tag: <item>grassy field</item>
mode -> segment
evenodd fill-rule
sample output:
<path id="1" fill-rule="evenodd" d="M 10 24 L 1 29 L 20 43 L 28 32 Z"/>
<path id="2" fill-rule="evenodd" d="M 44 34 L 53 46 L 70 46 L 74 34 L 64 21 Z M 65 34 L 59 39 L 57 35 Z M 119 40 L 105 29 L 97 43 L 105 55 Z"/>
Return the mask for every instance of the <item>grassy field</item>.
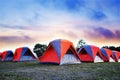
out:
<path id="1" fill-rule="evenodd" d="M 84 63 L 73 65 L 61 65 L 63 66 L 56 65 L 40 64 L 38 63 L 40 62 L 0 62 L 0 80 L 120 80 L 120 63 Z"/>

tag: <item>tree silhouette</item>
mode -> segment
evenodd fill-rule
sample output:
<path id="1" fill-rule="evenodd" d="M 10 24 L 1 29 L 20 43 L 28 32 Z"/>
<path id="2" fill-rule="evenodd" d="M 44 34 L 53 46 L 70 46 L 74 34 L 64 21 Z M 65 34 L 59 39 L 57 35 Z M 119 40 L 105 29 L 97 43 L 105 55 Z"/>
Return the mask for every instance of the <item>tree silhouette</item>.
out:
<path id="1" fill-rule="evenodd" d="M 119 51 L 120 51 L 120 46 L 116 47 L 116 50 Z"/>
<path id="2" fill-rule="evenodd" d="M 103 46 L 103 48 L 106 48 L 111 50 L 120 51 L 120 46 L 117 47 L 113 46 Z"/>
<path id="3" fill-rule="evenodd" d="M 77 48 L 76 46 L 77 52 L 79 49 L 80 48 L 86 44 L 86 42 L 84 40 L 80 39 L 77 44 Z"/>
<path id="4" fill-rule="evenodd" d="M 42 56 L 47 47 L 47 45 L 43 44 L 41 44 L 37 43 L 34 47 L 33 52 L 34 50 L 34 54 L 35 52 L 38 57 Z"/>

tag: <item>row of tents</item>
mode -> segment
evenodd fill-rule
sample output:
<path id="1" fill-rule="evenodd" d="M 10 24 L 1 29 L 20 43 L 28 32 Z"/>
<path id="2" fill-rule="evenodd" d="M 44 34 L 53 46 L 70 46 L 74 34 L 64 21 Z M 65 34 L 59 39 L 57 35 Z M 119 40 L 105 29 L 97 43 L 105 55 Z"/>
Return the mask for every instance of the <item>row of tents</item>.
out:
<path id="1" fill-rule="evenodd" d="M 36 58 L 32 52 L 28 47 L 19 47 L 21 48 L 17 48 L 14 53 L 10 50 L 2 52 L 1 54 L 0 52 L 0 61 L 31 61 L 36 60 Z"/>
<path id="2" fill-rule="evenodd" d="M 67 40 L 61 39 L 56 39 L 58 40 L 51 41 L 48 46 L 46 50 L 43 55 L 37 58 L 35 57 L 30 49 L 26 47 L 17 48 L 14 53 L 14 55 L 12 51 L 6 51 L 0 54 L 1 61 L 5 61 L 9 60 L 16 61 L 28 61 L 39 60 L 41 64 L 42 63 L 49 63 L 62 65 L 63 64 L 71 64 L 85 62 L 120 62 L 120 52 L 109 50 L 111 49 L 101 48 L 91 45 L 86 45 L 82 47 L 77 51 L 76 50 L 72 42 L 71 42 Z"/>

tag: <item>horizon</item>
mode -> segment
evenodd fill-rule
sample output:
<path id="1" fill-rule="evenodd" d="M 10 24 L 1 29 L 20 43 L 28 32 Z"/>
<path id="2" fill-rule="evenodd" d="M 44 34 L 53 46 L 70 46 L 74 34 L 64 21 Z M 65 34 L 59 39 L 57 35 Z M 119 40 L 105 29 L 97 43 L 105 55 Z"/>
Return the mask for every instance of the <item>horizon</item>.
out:
<path id="1" fill-rule="evenodd" d="M 19 47 L 27 46 L 31 48 L 33 48 L 36 43 L 46 44 L 48 45 L 50 41 L 57 39 L 66 39 L 72 42 L 76 48 L 78 40 L 83 39 L 87 44 L 92 45 L 94 45 L 99 47 L 106 46 L 120 46 L 120 18 L 120 0 L 89 0 L 91 1 L 83 0 L 61 0 L 63 1 L 55 0 L 0 0 L 0 43 L 1 47 L 0 48 L 0 52 L 6 50 L 11 49 L 9 50 L 14 50 Z"/>

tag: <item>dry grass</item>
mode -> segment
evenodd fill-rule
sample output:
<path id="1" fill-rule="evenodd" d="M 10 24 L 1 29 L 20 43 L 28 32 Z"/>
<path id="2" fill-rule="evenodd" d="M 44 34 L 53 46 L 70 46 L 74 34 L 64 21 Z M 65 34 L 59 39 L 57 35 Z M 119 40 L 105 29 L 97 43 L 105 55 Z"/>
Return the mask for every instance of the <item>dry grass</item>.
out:
<path id="1" fill-rule="evenodd" d="M 63 66 L 56 65 L 40 64 L 38 63 L 40 62 L 0 62 L 0 80 L 119 80 L 120 76 L 120 63 L 85 63 L 73 65 L 61 65 Z"/>

